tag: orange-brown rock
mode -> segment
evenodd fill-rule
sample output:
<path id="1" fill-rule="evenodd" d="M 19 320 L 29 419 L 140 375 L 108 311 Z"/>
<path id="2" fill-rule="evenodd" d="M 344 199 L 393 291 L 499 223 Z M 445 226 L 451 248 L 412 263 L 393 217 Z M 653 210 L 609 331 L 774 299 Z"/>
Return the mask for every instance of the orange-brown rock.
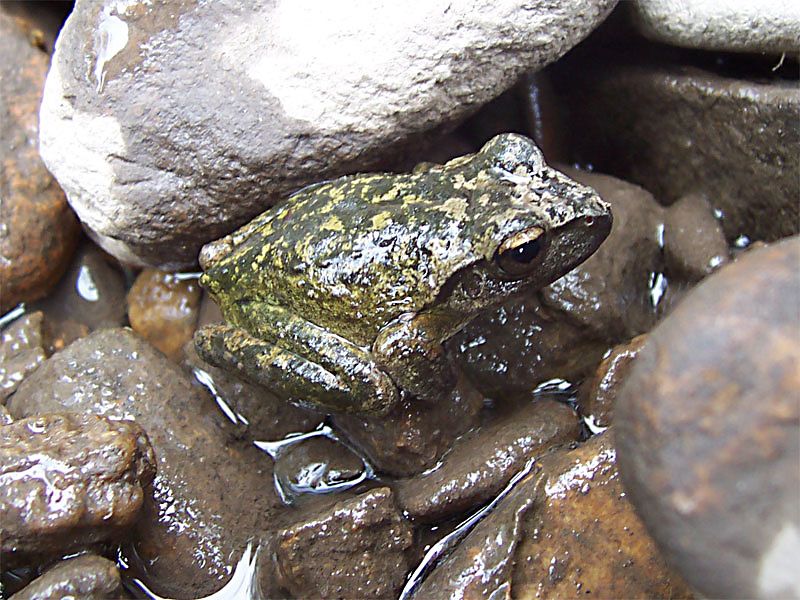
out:
<path id="1" fill-rule="evenodd" d="M 77 219 L 68 206 L 63 192 L 41 161 L 38 151 L 38 111 L 49 60 L 47 54 L 33 46 L 11 17 L 0 14 L 0 89 L 0 231 L 0 312 L 4 312 L 19 302 L 35 300 L 45 295 L 63 273 L 76 244 L 79 230 Z"/>

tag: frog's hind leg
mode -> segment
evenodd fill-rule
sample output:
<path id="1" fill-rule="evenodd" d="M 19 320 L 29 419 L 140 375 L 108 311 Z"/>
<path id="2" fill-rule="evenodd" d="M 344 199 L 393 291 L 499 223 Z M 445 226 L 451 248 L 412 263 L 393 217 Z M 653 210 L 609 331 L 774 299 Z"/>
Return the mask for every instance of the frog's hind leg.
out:
<path id="1" fill-rule="evenodd" d="M 391 408 L 400 396 L 392 380 L 370 358 L 363 350 L 339 337 L 274 307 L 269 307 L 268 312 L 278 311 L 279 315 L 266 315 L 259 312 L 257 334 L 265 339 L 251 335 L 241 328 L 224 325 L 212 325 L 199 330 L 194 338 L 200 357 L 213 364 L 237 370 L 246 378 L 269 389 L 277 395 L 295 403 L 331 411 L 365 414 L 383 414 Z"/>

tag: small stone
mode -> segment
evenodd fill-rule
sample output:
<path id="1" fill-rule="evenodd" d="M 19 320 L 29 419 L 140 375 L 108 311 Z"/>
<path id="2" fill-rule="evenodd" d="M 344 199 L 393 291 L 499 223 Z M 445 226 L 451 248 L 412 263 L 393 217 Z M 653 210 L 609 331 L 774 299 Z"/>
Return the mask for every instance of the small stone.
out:
<path id="1" fill-rule="evenodd" d="M 635 63 L 617 54 L 607 54 L 595 48 L 560 64 L 552 73 L 556 90 L 569 114 L 575 156 L 582 162 L 592 163 L 596 169 L 644 186 L 666 205 L 693 193 L 706 197 L 718 215 L 729 243 L 744 235 L 753 240 L 773 241 L 800 232 L 800 204 L 797 200 L 797 182 L 800 171 L 800 96 L 797 92 L 797 80 L 772 76 L 768 68 L 754 72 L 734 61 L 713 71 L 708 63 L 704 68 L 667 62 Z M 729 76 L 739 71 L 740 78 Z"/>
<path id="2" fill-rule="evenodd" d="M 395 476 L 411 476 L 435 465 L 450 448 L 455 440 L 477 423 L 484 399 L 471 385 L 462 383 L 446 398 L 433 404 L 424 403 L 412 398 L 402 398 L 387 415 L 380 417 L 365 417 L 343 414 L 333 415 L 333 424 L 345 434 L 352 444 L 360 450 L 377 470 Z"/>
<path id="3" fill-rule="evenodd" d="M 578 440 L 580 433 L 579 422 L 574 412 L 567 405 L 548 400 L 540 400 L 532 402 L 467 436 L 457 442 L 438 468 L 428 474 L 398 481 L 394 486 L 398 504 L 405 514 L 416 521 L 437 523 L 461 515 L 490 501 L 526 463 L 531 458 L 542 456 L 556 446 Z"/>
<path id="4" fill-rule="evenodd" d="M 796 236 L 767 247 L 751 250 L 698 285 L 651 334 L 618 398 L 615 417 L 619 443 L 620 467 L 632 501 L 666 556 L 702 596 L 763 598 L 800 597 L 800 575 L 793 561 L 800 551 L 800 506 L 798 502 L 800 441 L 800 348 L 797 333 L 800 328 L 800 239 Z"/>
<path id="5" fill-rule="evenodd" d="M 7 404 L 13 418 L 22 418 L 41 413 L 59 411 L 102 414 L 115 419 L 133 419 L 146 429 L 157 459 L 158 475 L 152 484 L 153 498 L 148 500 L 137 523 L 134 543 L 122 549 L 133 573 L 155 593 L 167 597 L 203 597 L 216 591 L 228 581 L 250 538 L 260 534 L 259 523 L 269 523 L 281 504 L 274 491 L 271 460 L 249 443 L 235 444 L 236 432 L 210 399 L 193 386 L 177 366 L 128 329 L 101 329 L 73 343 L 41 364 L 20 386 Z M 261 583 L 266 591 L 268 581 Z"/>
<path id="6" fill-rule="evenodd" d="M 134 524 L 145 499 L 144 488 L 155 476 L 155 458 L 147 436 L 137 424 L 130 421 L 114 421 L 92 415 L 43 414 L 18 420 L 0 428 L 0 520 L 4 568 L 68 554 L 104 541 L 118 541 Z"/>
<path id="7" fill-rule="evenodd" d="M 65 560 L 58 563 L 18 592 L 11 596 L 10 600 L 51 600 L 57 598 L 64 599 L 73 598 L 83 600 L 105 600 L 125 597 L 122 592 L 120 575 L 116 565 L 107 559 L 94 555 L 88 554 Z"/>
<path id="8" fill-rule="evenodd" d="M 4 403 L 9 396 L 14 393 L 20 383 L 47 358 L 43 346 L 42 326 L 43 316 L 41 312 L 23 314 L 0 332 L 0 403 Z"/>
<path id="9" fill-rule="evenodd" d="M 49 296 L 33 306 L 45 313 L 46 339 L 49 353 L 60 351 L 71 342 L 87 335 L 96 329 L 119 327 L 126 323 L 125 296 L 125 280 L 123 274 L 111 264 L 111 259 L 91 243 L 86 242 L 79 248 L 67 271 Z"/>
<path id="10" fill-rule="evenodd" d="M 574 450 L 553 453 L 536 464 L 532 473 L 523 478 L 512 490 L 432 572 L 415 591 L 413 599 L 511 597 L 526 600 L 537 598 L 688 598 L 692 595 L 680 578 L 670 571 L 626 497 L 618 476 L 613 439 L 608 432 L 591 439 Z"/>
<path id="11" fill-rule="evenodd" d="M 683 0 L 679 2 L 668 0 L 638 0 L 630 4 L 634 9 L 635 19 L 643 34 L 657 41 L 684 47 L 711 50 L 724 50 L 757 53 L 796 53 L 800 42 L 800 12 L 793 3 L 782 0 L 763 0 L 757 3 L 743 2 L 735 0 L 717 0 L 713 2 L 702 0 Z"/>
<path id="12" fill-rule="evenodd" d="M 20 303 L 35 300 L 44 296 L 64 272 L 77 241 L 79 229 L 77 220 L 67 204 L 64 194 L 39 157 L 38 146 L 38 116 L 42 90 L 49 64 L 48 56 L 30 43 L 11 17 L 0 11 L 0 54 L 4 57 L 0 64 L 0 196 L 3 204 L 0 213 L 0 314 Z"/>
<path id="13" fill-rule="evenodd" d="M 0 405 L 0 426 L 9 424 L 13 422 L 13 419 L 5 406 L 6 405 Z"/>
<path id="14" fill-rule="evenodd" d="M 668 270 L 673 273 L 680 274 L 685 281 L 696 283 L 729 261 L 730 257 L 729 247 L 719 221 L 714 217 L 712 207 L 704 197 L 698 194 L 690 194 L 673 204 L 666 213 L 664 237 L 665 259 Z"/>
<path id="15" fill-rule="evenodd" d="M 593 428 L 608 428 L 613 422 L 613 411 L 616 400 L 622 386 L 629 375 L 636 358 L 646 343 L 647 335 L 643 334 L 633 338 L 630 342 L 614 347 L 599 365 L 593 377 L 585 381 L 580 388 L 578 399 L 581 414 L 590 421 Z"/>
<path id="16" fill-rule="evenodd" d="M 120 4 L 115 0 L 78 0 L 60 35 L 42 102 L 41 150 L 46 162 L 67 192 L 70 202 L 104 249 L 125 261 L 173 269 L 195 264 L 200 246 L 230 232 L 302 186 L 347 173 L 368 170 L 405 147 L 414 147 L 433 130 L 445 131 L 511 86 L 521 74 L 539 69 L 563 55 L 601 23 L 616 4 L 616 0 L 587 0 L 566 4 L 546 0 L 458 3 L 442 0 L 400 4 L 387 0 L 348 5 L 296 1 L 277 3 L 261 1 L 231 7 L 212 2 L 172 5 Z M 203 44 L 186 44 L 186 40 L 203 40 Z"/>
<path id="17" fill-rule="evenodd" d="M 140 273 L 128 294 L 128 316 L 133 330 L 173 360 L 181 359 L 183 346 L 192 338 L 197 324 L 201 293 L 198 281 L 189 279 L 179 280 L 172 274 L 152 269 L 145 269 Z"/>
<path id="18" fill-rule="evenodd" d="M 276 555 L 282 585 L 296 598 L 396 598 L 403 585 L 408 568 L 405 552 L 412 544 L 413 531 L 395 507 L 389 488 L 377 488 L 357 497 L 339 502 L 323 512 L 280 531 Z"/>

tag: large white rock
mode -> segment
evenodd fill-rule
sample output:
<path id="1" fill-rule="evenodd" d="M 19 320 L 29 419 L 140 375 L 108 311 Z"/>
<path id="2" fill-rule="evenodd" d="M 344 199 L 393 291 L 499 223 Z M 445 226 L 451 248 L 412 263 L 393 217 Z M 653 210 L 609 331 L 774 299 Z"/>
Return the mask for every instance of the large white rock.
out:
<path id="1" fill-rule="evenodd" d="M 800 2 L 793 0 L 636 0 L 634 4 L 637 20 L 644 34 L 659 41 L 683 47 L 717 50 L 796 54 L 800 48 Z"/>
<path id="2" fill-rule="evenodd" d="M 104 248 L 123 260 L 167 267 L 192 265 L 201 245 L 226 233 L 296 189 L 318 180 L 371 167 L 399 148 L 417 143 L 426 132 L 445 129 L 503 91 L 522 73 L 544 67 L 579 42 L 606 17 L 618 0 L 410 0 L 354 0 L 335 2 L 308 0 L 190 2 L 173 0 L 79 0 L 59 37 L 41 108 L 40 144 L 42 157 L 65 190 L 71 204 Z"/>

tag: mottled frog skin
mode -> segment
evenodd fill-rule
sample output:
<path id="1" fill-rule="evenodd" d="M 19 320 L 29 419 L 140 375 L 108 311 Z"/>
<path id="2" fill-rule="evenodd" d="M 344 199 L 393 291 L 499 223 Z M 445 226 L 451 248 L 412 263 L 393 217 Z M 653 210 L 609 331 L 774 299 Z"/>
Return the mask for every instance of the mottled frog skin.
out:
<path id="1" fill-rule="evenodd" d="M 442 166 L 427 166 L 409 174 L 368 174 L 348 176 L 305 188 L 232 234 L 206 246 L 201 253 L 202 283 L 220 307 L 228 324 L 205 327 L 195 336 L 199 355 L 212 364 L 233 369 L 290 401 L 336 412 L 381 413 L 389 410 L 403 392 L 432 402 L 452 388 L 455 376 L 441 344 L 479 313 L 516 294 L 551 283 L 590 256 L 610 232 L 611 214 L 608 205 L 591 189 L 546 166 L 538 148 L 524 136 L 505 134 L 493 138 L 476 154 L 457 158 Z"/>

